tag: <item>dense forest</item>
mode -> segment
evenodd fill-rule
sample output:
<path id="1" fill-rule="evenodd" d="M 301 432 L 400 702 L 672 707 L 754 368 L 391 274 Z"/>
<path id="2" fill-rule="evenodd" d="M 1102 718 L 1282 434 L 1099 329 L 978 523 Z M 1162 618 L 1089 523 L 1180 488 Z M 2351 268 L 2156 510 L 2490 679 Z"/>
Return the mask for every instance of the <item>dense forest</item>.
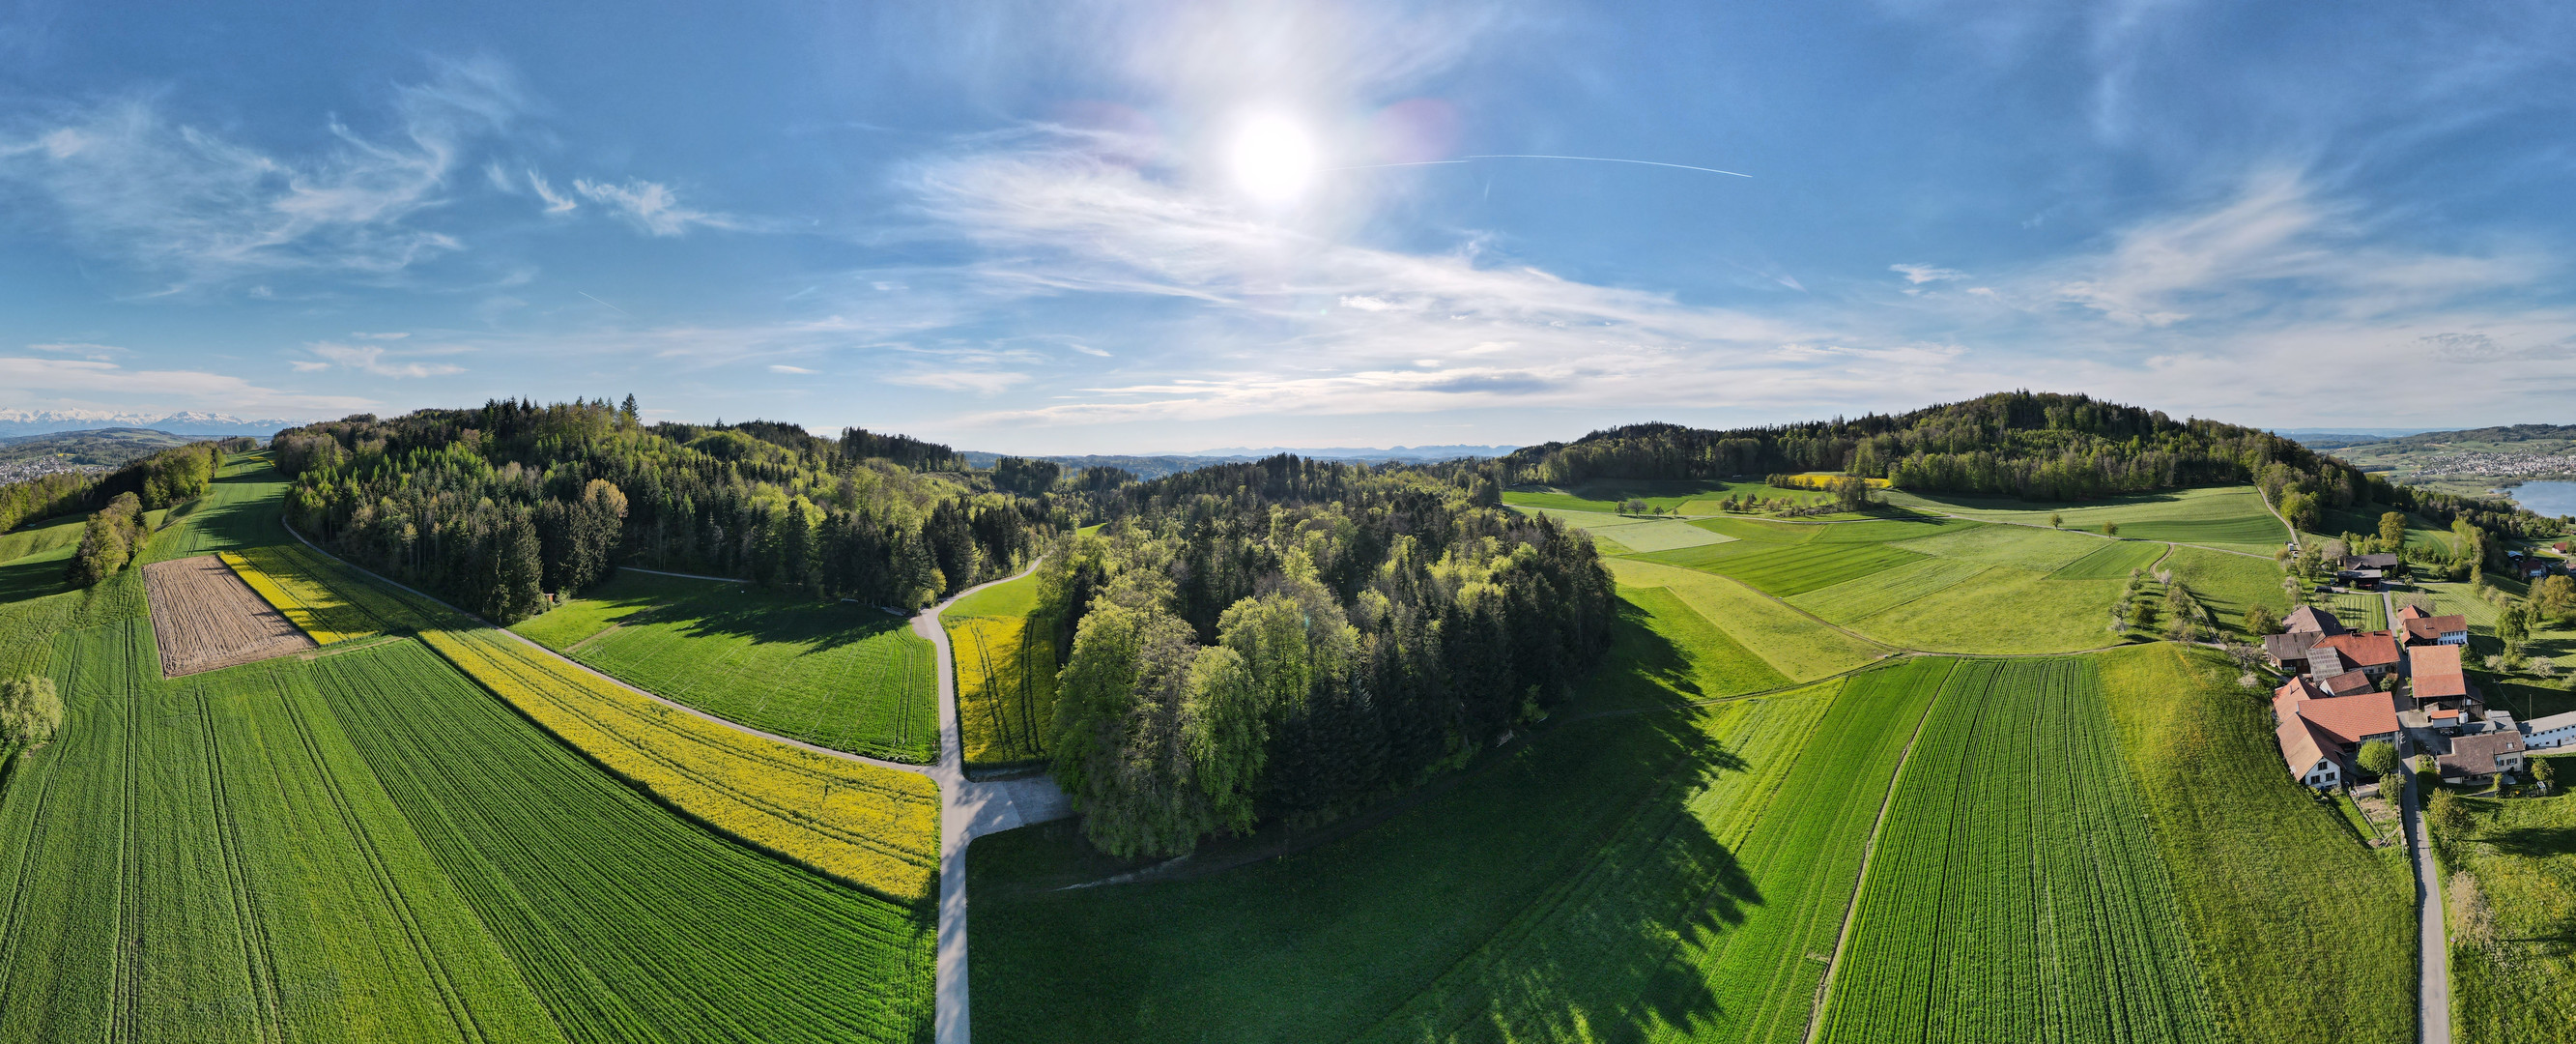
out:
<path id="1" fill-rule="evenodd" d="M 602 400 L 552 404 L 492 400 L 479 409 L 431 409 L 383 420 L 365 415 L 283 431 L 271 442 L 280 466 L 295 482 L 288 499 L 288 519 L 305 534 L 360 562 L 444 594 L 492 619 L 508 623 L 543 610 L 545 594 L 577 592 L 609 576 L 619 563 L 727 576 L 908 609 L 1019 568 L 1073 520 L 1058 507 L 991 488 L 990 478 L 926 470 L 960 462 L 948 447 L 852 428 L 836 440 L 814 436 L 795 425 L 758 421 L 734 425 L 641 424 L 631 395 L 621 407 Z"/>
<path id="2" fill-rule="evenodd" d="M 1582 531 L 1501 509 L 1472 470 L 1381 469 L 1284 457 L 1194 471 L 1092 494 L 1092 509 L 1112 520 L 1041 565 L 1041 616 L 1056 624 L 1063 668 L 1053 729 L 1053 773 L 1085 814 L 1085 831 L 1100 849 L 1127 856 L 1186 852 L 1212 831 L 1243 832 L 1266 818 L 1308 823 L 1335 816 L 1430 774 L 1557 707 L 1608 646 L 1615 605 L 1611 580 Z"/>
<path id="3" fill-rule="evenodd" d="M 1597 431 L 1573 442 L 1526 447 L 1501 460 L 1505 482 L 1573 485 L 1593 479 L 1720 479 L 1790 472 L 1836 472 L 1891 481 L 1898 488 L 1925 493 L 2008 495 L 2038 501 L 2070 501 L 2195 486 L 2249 483 L 2261 485 L 2274 504 L 2304 530 L 2325 532 L 2327 511 L 2383 505 L 2416 511 L 2444 525 L 2458 519 L 2503 536 L 2534 536 L 2557 530 L 2556 524 L 2501 500 L 2467 498 L 2393 485 L 2278 434 L 2206 419 L 2175 420 L 2162 412 L 2104 402 L 2086 396 L 2016 391 L 1897 414 L 1715 431 L 1655 422 Z"/>

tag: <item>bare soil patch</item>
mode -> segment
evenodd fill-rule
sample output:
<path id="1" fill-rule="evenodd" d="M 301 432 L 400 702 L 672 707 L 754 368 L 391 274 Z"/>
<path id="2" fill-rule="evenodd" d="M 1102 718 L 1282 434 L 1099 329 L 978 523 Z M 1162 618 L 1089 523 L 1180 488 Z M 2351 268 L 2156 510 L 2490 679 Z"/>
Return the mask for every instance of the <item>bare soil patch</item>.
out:
<path id="1" fill-rule="evenodd" d="M 257 594 L 214 555 L 202 555 L 146 565 L 142 569 L 165 678 L 187 675 L 316 648 L 313 641 Z"/>

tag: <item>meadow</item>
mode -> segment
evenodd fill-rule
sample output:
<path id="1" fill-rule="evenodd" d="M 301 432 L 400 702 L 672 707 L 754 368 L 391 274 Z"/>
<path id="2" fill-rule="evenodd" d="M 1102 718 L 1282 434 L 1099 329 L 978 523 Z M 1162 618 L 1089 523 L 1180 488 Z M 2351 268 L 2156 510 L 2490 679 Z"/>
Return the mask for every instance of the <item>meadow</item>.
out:
<path id="1" fill-rule="evenodd" d="M 942 610 L 939 622 L 946 628 L 953 656 L 963 757 L 968 768 L 991 768 L 1032 763 L 1046 756 L 1045 738 L 1053 723 L 1057 666 L 1049 622 L 1036 618 L 1038 578 L 1033 574 L 987 587 Z"/>
<path id="2" fill-rule="evenodd" d="M 2260 641 L 2245 628 L 2244 612 L 2258 605 L 2269 608 L 2277 619 L 2293 607 L 2281 584 L 2284 573 L 2273 561 L 2193 547 L 2177 547 L 2157 565 L 2170 570 L 2215 616 L 2219 625 L 2235 633 L 2241 640 Z"/>
<path id="3" fill-rule="evenodd" d="M 511 630 L 635 687 L 756 729 L 839 750 L 925 765 L 937 758 L 936 653 L 930 642 L 911 631 L 908 620 L 873 607 L 760 590 L 742 584 L 625 570 L 589 593 L 514 626 Z"/>
<path id="4" fill-rule="evenodd" d="M 1889 503 L 1926 512 L 2029 526 L 2049 526 L 2052 515 L 2058 517 L 2066 529 L 2100 532 L 2106 523 L 2116 523 L 2120 537 L 2142 540 L 2194 544 L 2268 555 L 2288 539 L 2288 528 L 2264 506 L 2260 492 L 2249 486 L 2187 489 L 2072 503 L 2031 502 L 2015 498 L 1919 494 L 1893 490 L 1888 496 Z"/>
<path id="5" fill-rule="evenodd" d="M 1919 659 L 1797 689 L 1697 706 L 1718 678 L 1739 686 L 1766 683 L 1677 596 L 1623 589 L 1630 602 L 1611 659 L 1555 724 L 1363 828 L 1251 863 L 1153 881 L 1067 889 L 1126 869 L 1093 853 L 1062 823 L 990 836 L 968 850 L 976 958 L 970 970 L 978 1030 L 1014 1040 L 1499 1040 L 1620 1038 L 1802 1041 L 1823 966 L 1813 955 L 1832 951 L 1885 790 L 1949 662 Z M 1232 862 L 1222 845 L 1193 862 L 1220 868 Z"/>
<path id="6" fill-rule="evenodd" d="M 2451 843 L 2446 895 L 2456 1039 L 2469 1044 L 2493 1044 L 2560 1038 L 2576 1020 L 2576 914 L 2576 800 L 2563 795 L 2549 798 L 2504 800 L 2466 799 L 2471 825 L 2464 838 Z M 2576 771 L 2576 756 L 2552 758 L 2562 784 Z"/>
<path id="7" fill-rule="evenodd" d="M 2323 1040 L 2399 1044 L 2414 1040 L 2414 887 L 2402 846 L 2370 850 L 2332 808 L 2299 786 L 2282 767 L 2268 705 L 2236 684 L 2239 668 L 2218 653 L 2158 643 L 2100 654 L 2101 688 L 2147 822 L 2172 878 L 2173 895 L 2202 974 L 2203 991 L 2224 1037 L 2259 1044 L 2298 1044 Z M 2296 874 L 2284 874 L 2284 853 L 2296 852 Z"/>
<path id="8" fill-rule="evenodd" d="M 1820 1041 L 1993 1040 L 2206 1041 L 2218 1039 L 2183 931 L 2169 916 L 2174 893 L 2102 703 L 2099 679 L 2090 659 L 1968 660 L 1951 673 L 1895 788 L 1828 1000 Z"/>
<path id="9" fill-rule="evenodd" d="M 1722 513 L 1721 502 L 1728 497 L 1786 500 L 1800 506 L 1832 502 L 1831 492 L 1771 487 L 1758 479 L 1751 481 L 1725 481 L 1601 479 L 1568 488 L 1535 486 L 1505 490 L 1501 496 L 1507 505 L 1589 512 L 1615 512 L 1622 503 L 1636 498 L 1663 512 L 1687 515 L 1714 515 Z"/>
<path id="10" fill-rule="evenodd" d="M 1708 623 L 1786 677 L 1799 682 L 1811 681 L 1848 671 L 1893 651 L 1845 631 L 1719 575 L 1634 559 L 1611 559 L 1606 563 L 1621 587 L 1663 588 Z"/>
<path id="11" fill-rule="evenodd" d="M 608 774 L 410 640 L 360 643 L 163 681 L 138 573 L 130 569 L 93 589 L 0 604 L 0 672 L 42 671 L 60 684 L 69 711 L 63 735 L 18 759 L 0 799 L 0 997 L 0 1040 L 921 1040 L 929 1037 L 933 927 L 928 903 L 852 887 L 747 846 Z M 271 545 L 288 538 L 276 521 L 277 484 L 258 457 L 230 461 L 207 499 L 146 547 L 145 561 Z M 318 581 L 352 602 L 401 609 L 394 597 L 324 563 Z M 403 612 L 414 626 L 456 618 L 425 605 Z M 925 850 L 936 828 L 915 827 Z"/>

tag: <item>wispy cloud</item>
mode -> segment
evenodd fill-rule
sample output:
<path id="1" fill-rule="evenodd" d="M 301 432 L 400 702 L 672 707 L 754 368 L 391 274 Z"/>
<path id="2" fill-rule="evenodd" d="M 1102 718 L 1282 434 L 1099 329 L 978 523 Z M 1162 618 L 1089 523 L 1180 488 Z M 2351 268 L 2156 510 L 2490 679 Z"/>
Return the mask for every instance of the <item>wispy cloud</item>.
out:
<path id="1" fill-rule="evenodd" d="M 658 237 L 679 236 L 693 225 L 724 229 L 740 229 L 747 226 L 744 222 L 730 215 L 693 209 L 681 204 L 676 192 L 665 184 L 632 178 L 622 184 L 576 179 L 572 186 L 580 195 L 608 207 L 639 230 Z M 550 203 L 558 197 L 548 195 Z"/>
<path id="2" fill-rule="evenodd" d="M 375 400 L 353 396 L 313 395 L 268 388 L 234 376 L 203 371 L 170 369 L 129 369 L 105 360 L 20 357 L 0 357 L 0 387 L 18 394 L 90 394 L 106 396 L 128 408 L 144 408 L 139 403 L 153 401 L 184 403 L 193 407 L 307 415 L 362 410 L 378 405 Z"/>
<path id="3" fill-rule="evenodd" d="M 539 171 L 531 168 L 525 174 L 532 189 L 544 203 L 543 213 L 550 215 L 560 215 L 572 213 L 578 206 L 578 201 L 557 191 Z"/>
<path id="4" fill-rule="evenodd" d="M 380 277 L 463 246 L 449 234 L 415 225 L 414 219 L 440 203 L 468 144 L 506 129 L 525 103 L 509 70 L 490 60 L 443 64 L 432 79 L 396 90 L 394 130 L 373 136 L 333 119 L 327 126 L 333 144 L 311 156 L 285 156 L 169 115 L 155 98 L 135 97 L 55 111 L 49 118 L 27 121 L 0 133 L 0 184 L 52 207 L 81 247 L 173 278 L 173 289 L 194 288 L 256 273 L 305 270 Z"/>
<path id="5" fill-rule="evenodd" d="M 801 375 L 815 375 L 821 371 L 798 366 L 783 364 L 770 364 L 767 369 L 774 373 Z"/>
<path id="6" fill-rule="evenodd" d="M 307 349 L 316 359 L 291 360 L 291 365 L 300 372 L 315 372 L 336 366 L 381 377 L 398 378 L 419 378 L 448 375 L 463 372 L 463 367 L 447 363 L 424 362 L 405 357 L 428 354 L 452 354 L 459 349 L 448 348 L 417 350 L 406 353 L 397 353 L 381 345 L 349 345 L 325 341 L 311 344 Z"/>
<path id="7" fill-rule="evenodd" d="M 1910 284 L 1917 285 L 1939 281 L 1965 279 L 1965 274 L 1956 270 L 1921 264 L 1900 263 L 1889 265 L 1890 270 L 1902 274 Z"/>

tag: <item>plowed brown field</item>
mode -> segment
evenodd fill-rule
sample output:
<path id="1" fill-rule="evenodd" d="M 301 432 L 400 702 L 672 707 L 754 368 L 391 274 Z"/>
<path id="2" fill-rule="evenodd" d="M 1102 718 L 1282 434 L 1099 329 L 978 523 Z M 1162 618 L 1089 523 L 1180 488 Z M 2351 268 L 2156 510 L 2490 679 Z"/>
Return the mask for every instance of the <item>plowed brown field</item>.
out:
<path id="1" fill-rule="evenodd" d="M 146 565 L 143 569 L 153 626 L 165 677 L 178 677 L 314 648 L 316 643 L 260 597 L 214 555 L 202 555 Z"/>

